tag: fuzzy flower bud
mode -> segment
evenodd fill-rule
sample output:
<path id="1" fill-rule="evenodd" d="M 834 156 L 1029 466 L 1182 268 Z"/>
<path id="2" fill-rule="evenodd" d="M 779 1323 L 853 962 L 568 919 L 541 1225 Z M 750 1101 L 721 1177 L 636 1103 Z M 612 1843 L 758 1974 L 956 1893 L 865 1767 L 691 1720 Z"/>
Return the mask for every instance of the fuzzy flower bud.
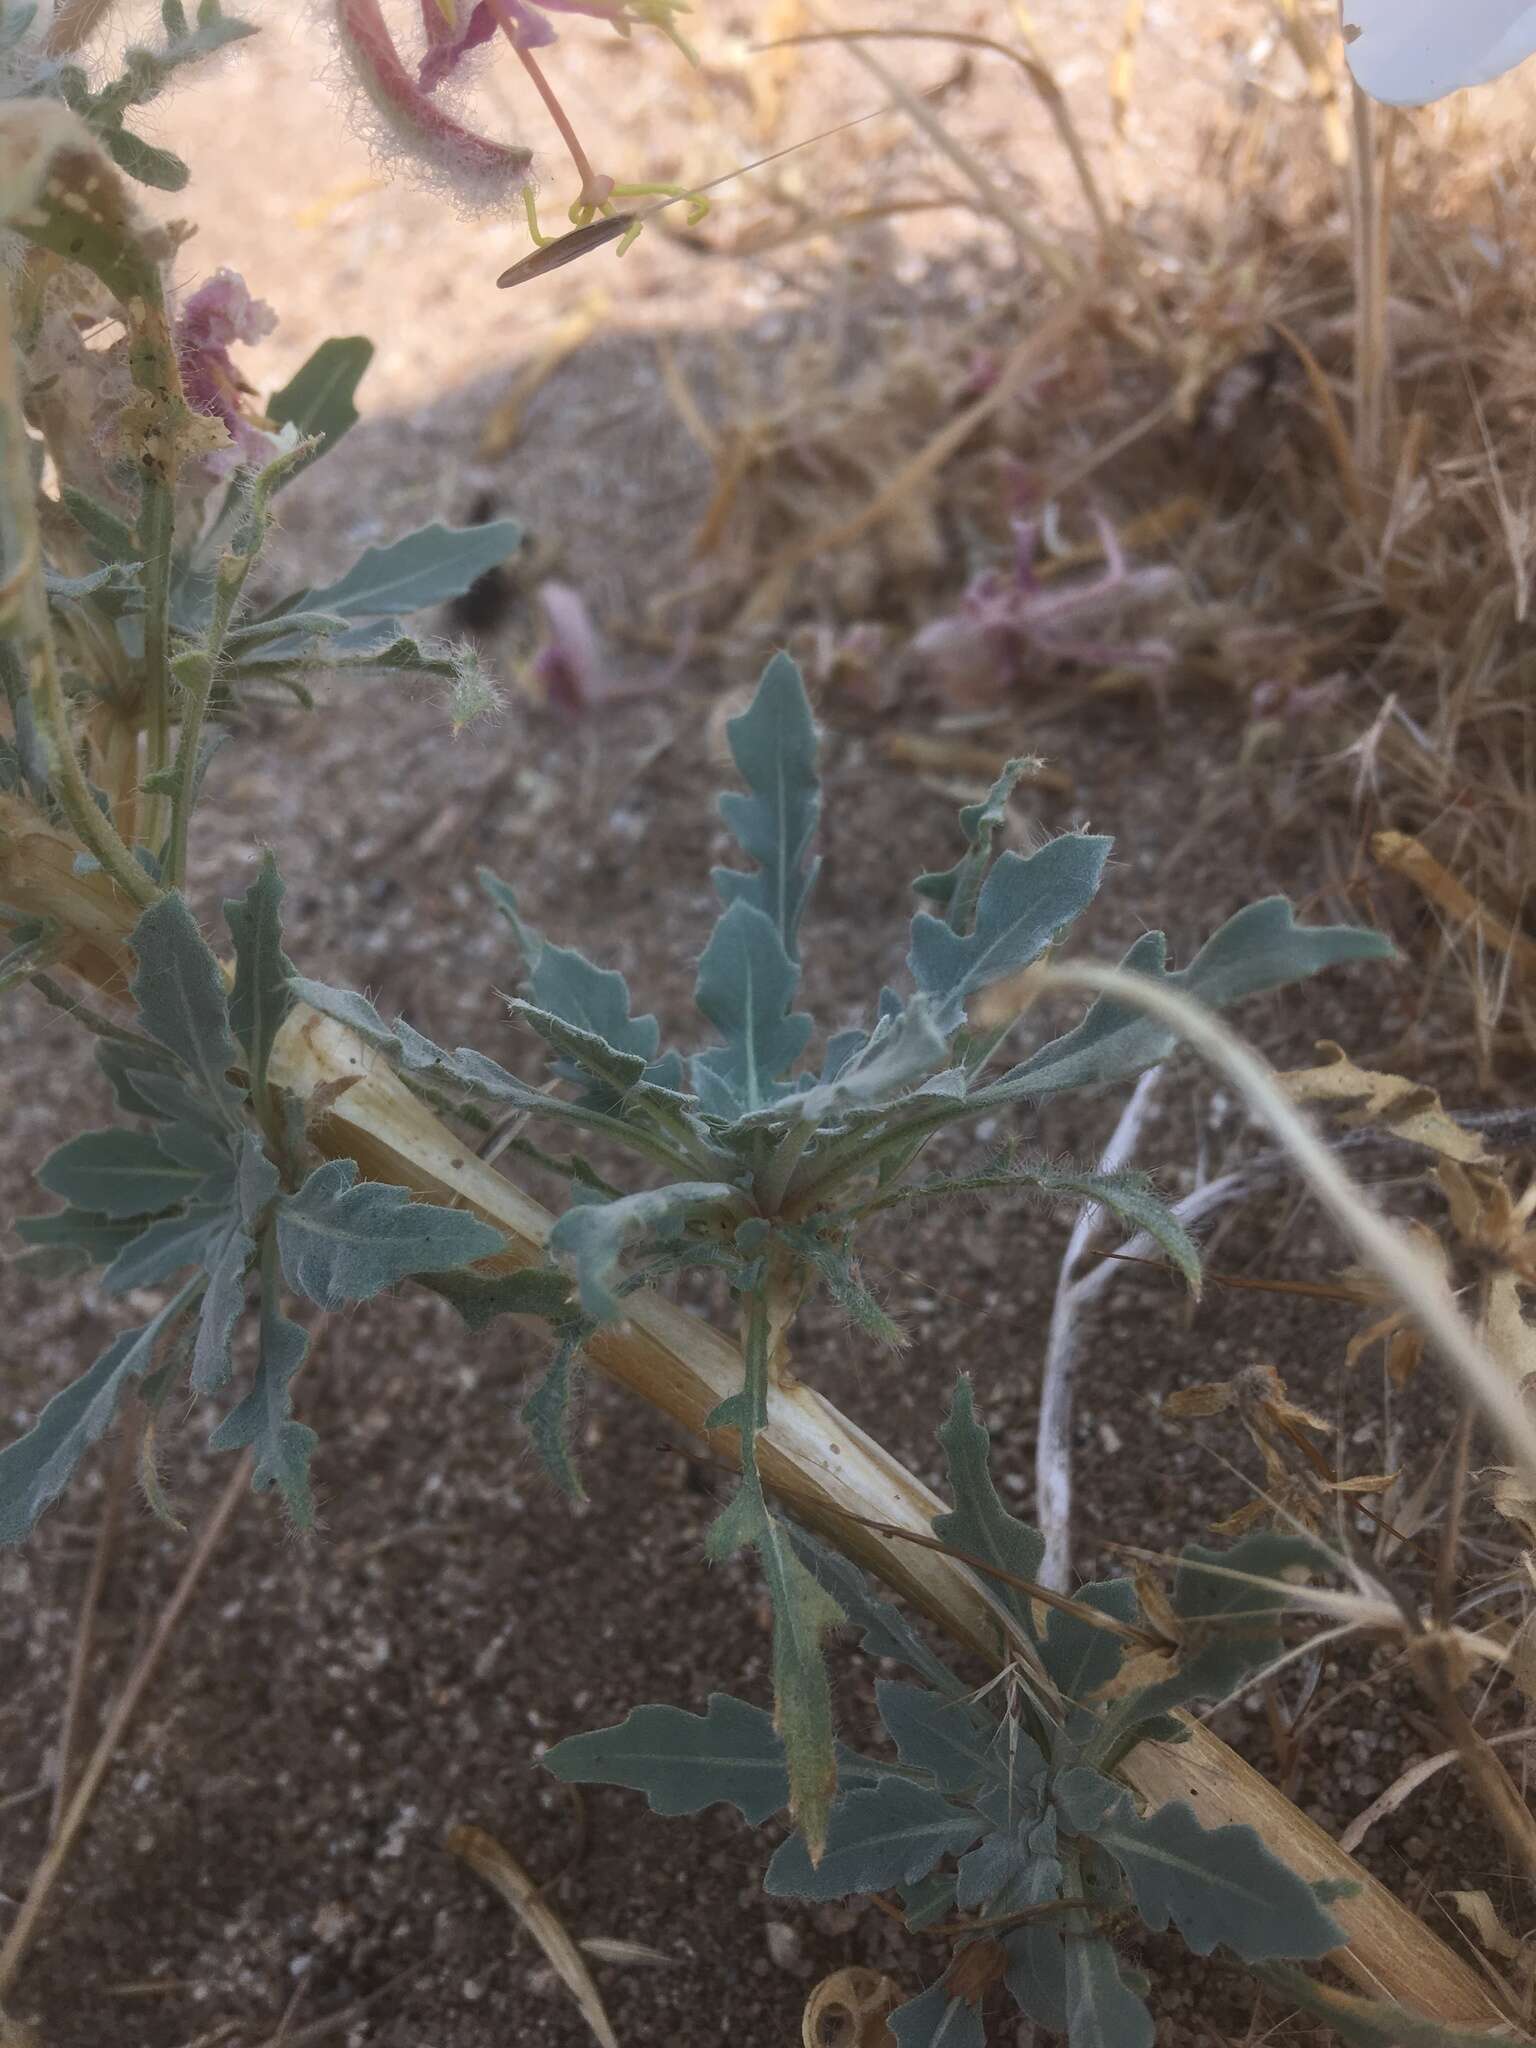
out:
<path id="1" fill-rule="evenodd" d="M 531 152 L 525 148 L 502 144 L 471 131 L 444 111 L 401 58 L 377 0 L 334 0 L 332 21 L 345 58 L 376 118 L 373 141 L 384 155 L 403 148 L 449 190 L 473 207 L 503 203 L 531 184 Z M 434 62 L 441 65 L 432 83 L 445 75 L 478 37 L 470 15 L 461 31 L 432 0 L 424 15 L 430 37 L 423 77 Z"/>

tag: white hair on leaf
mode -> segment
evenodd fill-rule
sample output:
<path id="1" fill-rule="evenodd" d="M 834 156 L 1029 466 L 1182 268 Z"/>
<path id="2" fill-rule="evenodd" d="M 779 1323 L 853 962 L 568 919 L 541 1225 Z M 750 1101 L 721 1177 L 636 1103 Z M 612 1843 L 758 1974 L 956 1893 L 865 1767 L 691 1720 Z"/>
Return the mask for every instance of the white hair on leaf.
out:
<path id="1" fill-rule="evenodd" d="M 1424 105 L 1465 87 L 1489 83 L 1536 53 L 1536 4 L 1531 0 L 1341 0 L 1341 18 L 1351 72 L 1362 90 L 1375 99 L 1398 106 Z"/>

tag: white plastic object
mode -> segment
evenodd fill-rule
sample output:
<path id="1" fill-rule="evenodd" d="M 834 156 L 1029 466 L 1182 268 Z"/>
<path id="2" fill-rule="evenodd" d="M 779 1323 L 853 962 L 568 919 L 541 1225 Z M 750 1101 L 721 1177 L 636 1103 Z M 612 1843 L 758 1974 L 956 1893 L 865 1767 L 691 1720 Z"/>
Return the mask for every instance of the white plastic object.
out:
<path id="1" fill-rule="evenodd" d="M 1421 106 L 1464 87 L 1491 82 L 1536 52 L 1536 4 L 1531 0 L 1341 0 L 1341 14 L 1350 69 L 1362 90 L 1379 101 L 1398 106 Z"/>

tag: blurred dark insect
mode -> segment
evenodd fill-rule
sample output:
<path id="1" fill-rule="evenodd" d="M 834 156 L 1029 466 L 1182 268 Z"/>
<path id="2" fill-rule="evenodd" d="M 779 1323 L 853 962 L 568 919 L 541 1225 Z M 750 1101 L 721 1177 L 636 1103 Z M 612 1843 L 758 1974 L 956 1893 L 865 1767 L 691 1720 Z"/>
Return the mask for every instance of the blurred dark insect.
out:
<path id="1" fill-rule="evenodd" d="M 525 603 L 525 592 L 513 561 L 489 568 L 445 608 L 448 620 L 455 631 L 477 635 L 492 634 L 507 625 Z M 486 525 L 499 516 L 500 506 L 493 492 L 480 493 L 470 507 L 466 523 L 472 526 Z"/>

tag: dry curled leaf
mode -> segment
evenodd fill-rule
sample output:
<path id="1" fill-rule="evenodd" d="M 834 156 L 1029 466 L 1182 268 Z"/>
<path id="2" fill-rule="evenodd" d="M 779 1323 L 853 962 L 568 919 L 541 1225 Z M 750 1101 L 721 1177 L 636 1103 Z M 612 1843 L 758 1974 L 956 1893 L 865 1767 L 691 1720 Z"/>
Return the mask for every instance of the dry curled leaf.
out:
<path id="1" fill-rule="evenodd" d="M 1272 1518 L 1278 1526 L 1321 1527 L 1321 1504 L 1328 1495 L 1357 1497 L 1387 1493 L 1395 1482 L 1397 1474 L 1334 1476 L 1305 1432 L 1332 1434 L 1333 1424 L 1291 1400 L 1284 1382 L 1273 1365 L 1259 1364 L 1242 1369 L 1228 1381 L 1202 1384 L 1177 1391 L 1164 1399 L 1163 1413 L 1179 1419 L 1204 1419 L 1234 1411 L 1260 1451 L 1266 1473 L 1262 1492 L 1233 1515 L 1212 1526 L 1223 1535 L 1237 1535 Z"/>
<path id="2" fill-rule="evenodd" d="M 853 1967 L 837 1971 L 817 1985 L 807 2001 L 802 2018 L 802 2048 L 894 2048 L 894 2039 L 886 2023 L 888 2017 L 907 1997 L 892 1979 L 872 1969 Z"/>
<path id="3" fill-rule="evenodd" d="M 544 1952 L 556 1973 L 571 1993 L 594 2036 L 604 2048 L 618 2048 L 617 2039 L 581 1951 L 527 1872 L 495 1838 L 472 1824 L 452 1827 L 445 1840 L 446 1849 L 465 1863 L 504 1899 Z"/>
<path id="4" fill-rule="evenodd" d="M 1337 1043 L 1323 1039 L 1315 1048 L 1324 1056 L 1321 1065 L 1280 1075 L 1280 1083 L 1294 1102 L 1324 1106 L 1338 1111 L 1344 1123 L 1354 1128 L 1373 1124 L 1408 1142 L 1428 1149 L 1445 1158 L 1471 1164 L 1492 1162 L 1480 1136 L 1462 1127 L 1445 1111 L 1435 1091 L 1394 1074 L 1359 1067 Z"/>
<path id="5" fill-rule="evenodd" d="M 1449 1896 L 1456 1910 L 1471 1927 L 1486 1954 L 1507 1966 L 1507 1973 L 1494 1973 L 1514 2005 L 1529 2018 L 1536 1995 L 1536 1942 L 1512 1934 L 1504 1924 L 1488 1893 L 1483 1890 L 1451 1891 Z"/>

